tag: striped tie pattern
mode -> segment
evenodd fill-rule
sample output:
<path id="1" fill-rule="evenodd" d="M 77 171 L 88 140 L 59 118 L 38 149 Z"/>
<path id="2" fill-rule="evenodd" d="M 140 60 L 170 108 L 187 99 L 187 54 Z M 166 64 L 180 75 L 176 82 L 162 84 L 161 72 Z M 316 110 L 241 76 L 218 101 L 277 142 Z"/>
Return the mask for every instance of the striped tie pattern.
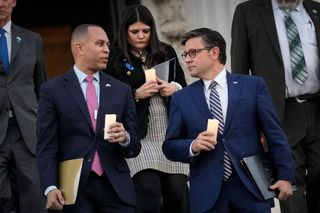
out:
<path id="1" fill-rule="evenodd" d="M 221 106 L 219 95 L 216 89 L 215 88 L 217 84 L 217 82 L 216 81 L 212 81 L 209 87 L 210 90 L 211 88 L 210 97 L 210 111 L 214 118 L 218 120 L 219 121 L 219 125 L 218 130 L 221 135 L 223 134 L 224 126 L 223 115 L 222 111 Z M 228 180 L 232 173 L 231 161 L 227 152 L 224 149 L 224 166 L 223 177 L 224 181 Z"/>
<path id="2" fill-rule="evenodd" d="M 0 28 L 0 59 L 2 63 L 2 67 L 5 74 L 8 74 L 9 68 L 9 62 L 8 53 L 7 44 L 7 40 L 5 36 L 5 30 L 2 28 Z"/>
<path id="3" fill-rule="evenodd" d="M 86 90 L 86 98 L 87 106 L 89 111 L 92 124 L 94 131 L 96 130 L 96 124 L 95 111 L 99 110 L 98 109 L 98 103 L 96 90 L 93 81 L 94 81 L 94 77 L 92 76 L 87 76 L 86 79 L 88 83 Z M 97 175 L 101 176 L 103 173 L 103 169 L 101 163 L 100 158 L 97 151 L 96 150 L 94 157 L 94 159 L 92 165 L 92 169 Z"/>
<path id="4" fill-rule="evenodd" d="M 292 78 L 298 83 L 302 85 L 304 84 L 308 77 L 308 73 L 306 68 L 306 64 L 303 51 L 301 42 L 298 30 L 296 25 L 292 19 L 291 15 L 290 14 L 291 10 L 287 8 L 282 8 L 282 10 L 284 14 L 286 30 L 289 45 L 290 55 L 290 60 L 292 71 Z"/>

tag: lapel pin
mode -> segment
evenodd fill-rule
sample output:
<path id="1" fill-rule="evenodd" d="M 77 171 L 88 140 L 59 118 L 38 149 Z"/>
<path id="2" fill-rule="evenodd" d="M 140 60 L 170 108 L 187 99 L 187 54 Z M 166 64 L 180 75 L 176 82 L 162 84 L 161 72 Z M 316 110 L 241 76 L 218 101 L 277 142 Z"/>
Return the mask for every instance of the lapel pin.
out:
<path id="1" fill-rule="evenodd" d="M 314 9 L 311 11 L 315 14 L 317 14 L 317 11 L 318 10 Z"/>
<path id="2" fill-rule="evenodd" d="M 16 40 L 19 44 L 20 43 L 22 39 L 20 39 L 22 38 L 18 36 L 17 38 L 16 36 Z"/>
<path id="3" fill-rule="evenodd" d="M 105 86 L 107 87 L 111 87 L 111 85 L 107 83 Z"/>
<path id="4" fill-rule="evenodd" d="M 238 82 L 236 81 L 234 81 L 233 84 L 238 84 Z"/>

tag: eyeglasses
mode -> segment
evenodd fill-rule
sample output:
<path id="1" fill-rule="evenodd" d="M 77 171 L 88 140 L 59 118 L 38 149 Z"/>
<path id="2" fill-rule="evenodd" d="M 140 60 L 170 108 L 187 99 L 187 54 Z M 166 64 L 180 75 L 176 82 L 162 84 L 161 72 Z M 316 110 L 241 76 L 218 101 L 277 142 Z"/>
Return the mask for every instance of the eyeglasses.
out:
<path id="1" fill-rule="evenodd" d="M 209 50 L 213 48 L 214 47 L 203 47 L 205 48 L 197 49 L 191 49 L 187 52 L 183 52 L 181 55 L 181 58 L 182 56 L 183 60 L 186 60 L 188 54 L 190 58 L 195 58 L 197 54 L 203 50 Z"/>

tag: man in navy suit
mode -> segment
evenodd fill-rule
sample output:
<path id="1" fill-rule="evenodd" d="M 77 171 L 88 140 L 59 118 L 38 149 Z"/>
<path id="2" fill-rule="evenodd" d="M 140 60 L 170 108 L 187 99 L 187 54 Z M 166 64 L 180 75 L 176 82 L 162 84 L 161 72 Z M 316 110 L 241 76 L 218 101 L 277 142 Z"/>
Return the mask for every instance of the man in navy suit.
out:
<path id="1" fill-rule="evenodd" d="M 268 149 L 274 161 L 277 173 L 277 182 L 270 187 L 279 192 L 278 199 L 285 199 L 293 194 L 291 184 L 294 179 L 293 161 L 290 154 L 290 149 L 285 135 L 278 121 L 274 106 L 268 90 L 262 78 L 242 75 L 230 74 L 224 67 L 226 60 L 226 46 L 224 38 L 217 32 L 206 28 L 201 28 L 187 32 L 181 44 L 185 46 L 185 51 L 182 55 L 185 61 L 191 76 L 196 77 L 200 79 L 172 96 L 168 128 L 165 141 L 163 145 L 163 151 L 169 160 L 190 163 L 190 200 L 192 212 L 255 212 L 264 213 L 271 212 L 272 200 L 265 201 L 246 174 L 241 165 L 240 160 L 246 157 L 264 153 L 264 149 L 260 141 L 260 134 L 264 133 L 268 141 Z M 222 113 L 220 126 L 223 130 L 216 137 L 211 131 L 207 131 L 207 122 L 217 110 L 209 109 L 212 107 L 210 95 L 213 89 L 209 86 L 213 80 L 216 84 L 215 88 L 219 97 Z M 229 173 L 226 177 L 224 159 L 226 154 L 229 159 Z"/>
<path id="2" fill-rule="evenodd" d="M 137 156 L 142 146 L 136 136 L 136 121 L 135 106 L 130 88 L 125 84 L 100 71 L 106 68 L 109 52 L 109 40 L 104 30 L 96 25 L 83 24 L 75 28 L 71 37 L 71 48 L 75 63 L 72 69 L 65 74 L 49 81 L 41 87 L 37 125 L 38 140 L 37 151 L 37 157 L 41 182 L 44 193 L 47 197 L 47 208 L 61 210 L 68 213 L 73 212 L 93 213 L 98 212 L 134 212 L 135 198 L 134 187 L 125 158 L 129 158 Z M 83 162 L 77 198 L 74 205 L 64 205 L 65 201 L 58 182 L 59 173 L 58 168 L 59 162 L 83 157 Z M 104 122 L 105 114 L 116 114 L 117 121 L 108 128 L 109 140 L 104 140 Z M 92 111 L 87 104 L 93 99 L 97 100 L 99 106 Z M 95 91 L 95 97 L 89 96 L 87 92 L 90 84 Z"/>

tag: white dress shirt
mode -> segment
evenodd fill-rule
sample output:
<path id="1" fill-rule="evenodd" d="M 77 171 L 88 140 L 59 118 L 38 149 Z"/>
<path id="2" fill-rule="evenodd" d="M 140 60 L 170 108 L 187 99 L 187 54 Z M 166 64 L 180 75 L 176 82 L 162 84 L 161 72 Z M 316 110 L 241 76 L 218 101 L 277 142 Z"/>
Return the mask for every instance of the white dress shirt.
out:
<path id="1" fill-rule="evenodd" d="M 301 3 L 295 10 L 291 11 L 291 16 L 298 29 L 306 63 L 308 74 L 308 78 L 302 86 L 293 80 L 292 75 L 290 60 L 290 54 L 284 18 L 284 14 L 276 1 L 277 0 L 272 0 L 273 11 L 274 15 L 276 28 L 277 32 L 284 66 L 285 71 L 286 91 L 286 97 L 294 97 L 305 94 L 312 94 L 318 92 L 320 89 L 320 65 L 319 56 L 317 44 L 316 37 L 315 27 L 307 12 Z"/>

